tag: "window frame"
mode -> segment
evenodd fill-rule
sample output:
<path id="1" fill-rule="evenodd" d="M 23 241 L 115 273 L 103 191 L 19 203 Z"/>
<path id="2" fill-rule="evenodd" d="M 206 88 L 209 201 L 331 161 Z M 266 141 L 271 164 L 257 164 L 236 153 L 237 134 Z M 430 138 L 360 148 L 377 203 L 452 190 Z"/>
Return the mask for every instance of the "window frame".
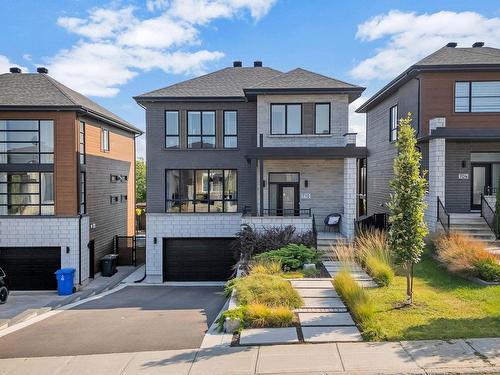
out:
<path id="1" fill-rule="evenodd" d="M 19 141 L 0 141 L 0 144 L 18 144 L 29 143 L 37 145 L 37 151 L 34 152 L 30 151 L 20 151 L 15 152 L 7 151 L 0 151 L 0 155 L 6 155 L 7 157 L 10 155 L 37 155 L 37 163 L 12 163 L 7 161 L 6 163 L 0 163 L 0 166 L 5 165 L 21 165 L 25 164 L 34 165 L 54 165 L 55 145 L 55 119 L 36 119 L 28 118 L 26 119 L 0 119 L 0 121 L 10 122 L 23 121 L 27 121 L 38 122 L 35 130 L 22 129 L 8 130 L 0 130 L 0 133 L 37 133 L 37 141 L 29 141 L 25 140 Z M 48 122 L 52 122 L 52 141 L 53 147 L 52 152 L 41 151 L 41 122 Z M 42 155 L 52 155 L 52 162 L 48 163 L 42 162 Z"/>
<path id="2" fill-rule="evenodd" d="M 319 135 L 323 135 L 321 134 L 327 135 L 331 134 L 331 103 L 329 102 L 316 102 L 318 103 L 314 103 L 314 134 Z M 319 133 L 317 130 L 317 114 L 316 110 L 318 105 L 328 105 L 328 132 L 324 133 L 325 132 Z"/>
<path id="3" fill-rule="evenodd" d="M 108 128 L 102 127 L 101 130 L 101 151 L 107 153 L 105 152 L 110 152 L 110 132 Z"/>
<path id="4" fill-rule="evenodd" d="M 224 110 L 223 113 L 223 148 L 226 149 L 237 149 L 239 148 L 238 135 L 239 131 L 238 130 L 238 111 L 236 110 Z M 227 134 L 226 131 L 226 117 L 225 117 L 227 112 L 234 112 L 236 115 L 236 133 L 234 134 Z M 234 147 L 226 147 L 226 137 L 229 138 L 235 138 L 236 140 L 236 146 Z"/>
<path id="5" fill-rule="evenodd" d="M 168 213 L 184 214 L 203 213 L 213 213 L 217 214 L 236 213 L 238 212 L 239 204 L 239 184 L 238 169 L 232 168 L 209 168 L 205 169 L 201 168 L 193 169 L 189 168 L 173 169 L 165 169 L 164 183 L 165 185 L 165 212 Z M 208 191 L 202 193 L 206 193 L 208 197 L 208 211 L 196 211 L 197 201 L 196 197 L 197 193 L 196 186 L 196 175 L 198 171 L 206 172 L 209 177 L 212 170 L 213 171 L 223 171 L 222 178 L 222 199 L 210 199 L 210 181 L 208 184 Z M 194 180 L 193 187 L 193 199 L 168 199 L 168 171 L 178 171 L 180 176 L 182 171 L 192 171 Z M 225 197 L 226 183 L 225 185 L 226 173 L 228 171 L 236 172 L 236 199 L 226 199 Z M 211 202 L 222 202 L 222 211 L 211 211 Z M 190 201 L 193 207 L 193 211 L 181 211 L 182 203 Z M 168 211 L 168 202 L 175 202 L 179 204 L 179 211 Z M 225 206 L 226 202 L 236 202 L 236 211 L 226 211 Z M 182 179 L 179 179 L 179 187 L 182 183 Z"/>
<path id="6" fill-rule="evenodd" d="M 87 189 L 86 172 L 84 171 L 80 171 L 79 188 L 79 213 L 82 214 L 86 214 L 87 212 L 87 204 L 86 206 L 87 201 L 86 197 Z"/>
<path id="7" fill-rule="evenodd" d="M 399 111 L 398 104 L 395 104 L 389 108 L 389 139 L 391 143 L 398 141 L 399 122 L 398 123 Z M 395 123 L 393 123 L 394 117 L 393 110 L 395 107 L 396 111 Z"/>
<path id="8" fill-rule="evenodd" d="M 481 83 L 485 82 L 494 83 L 498 83 L 500 86 L 500 80 L 454 80 L 453 95 L 453 112 L 456 114 L 484 114 L 493 113 L 495 114 L 500 113 L 500 105 L 498 111 L 472 111 L 472 100 L 474 97 L 472 94 L 472 83 Z M 468 111 L 457 111 L 456 101 L 457 97 L 456 92 L 457 83 L 467 83 L 469 88 L 468 103 Z M 500 98 L 500 94 L 499 96 L 487 96 L 493 98 Z M 464 96 L 460 96 L 457 98 L 467 98 Z"/>
<path id="9" fill-rule="evenodd" d="M 293 103 L 271 103 L 270 106 L 270 135 L 302 135 L 303 133 L 303 103 L 295 103 L 291 102 Z M 285 132 L 283 133 L 276 133 L 273 131 L 273 127 L 272 112 L 273 106 L 285 106 Z M 290 106 L 293 105 L 300 106 L 300 133 L 288 133 L 288 106 Z"/>
<path id="10" fill-rule="evenodd" d="M 212 150 L 217 148 L 217 110 L 186 110 L 186 146 L 188 149 L 201 150 L 203 149 L 208 150 Z M 200 134 L 189 134 L 189 113 L 194 113 L 196 112 L 200 113 Z M 214 134 L 204 134 L 203 129 L 203 113 L 214 113 Z M 198 148 L 189 146 L 189 137 L 200 137 L 200 147 Z M 203 147 L 204 142 L 203 141 L 203 137 L 213 137 L 215 141 L 214 143 L 214 147 Z"/>
<path id="11" fill-rule="evenodd" d="M 86 163 L 86 138 L 85 140 L 86 132 L 86 124 L 85 122 L 80 120 L 79 123 L 79 159 L 80 165 L 85 165 Z M 82 136 L 83 138 L 83 143 L 82 140 Z"/>
<path id="12" fill-rule="evenodd" d="M 165 145 L 164 143 L 165 148 L 169 150 L 174 149 L 178 149 L 181 147 L 180 136 L 180 111 L 178 110 L 165 110 L 164 118 L 165 120 L 164 130 L 165 134 Z M 177 113 L 177 135 L 169 135 L 167 132 L 167 116 L 168 112 Z M 177 146 L 175 147 L 168 147 L 167 144 L 167 138 L 177 138 Z M 187 120 L 186 123 L 187 125 Z"/>

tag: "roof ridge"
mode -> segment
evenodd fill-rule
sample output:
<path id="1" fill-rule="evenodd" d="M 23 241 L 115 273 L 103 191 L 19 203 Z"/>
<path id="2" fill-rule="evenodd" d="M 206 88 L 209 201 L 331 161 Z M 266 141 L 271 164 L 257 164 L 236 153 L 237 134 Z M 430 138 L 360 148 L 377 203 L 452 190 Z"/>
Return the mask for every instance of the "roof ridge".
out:
<path id="1" fill-rule="evenodd" d="M 328 76 L 324 74 L 315 72 L 299 67 L 296 68 L 292 70 L 302 70 L 325 78 L 339 82 L 355 87 L 360 87 L 362 86 L 355 85 L 345 81 L 340 80 L 336 78 Z"/>
<path id="2" fill-rule="evenodd" d="M 59 87 L 59 83 L 61 86 L 62 84 L 58 82 L 54 79 L 46 74 L 41 74 L 41 76 L 42 76 L 47 80 L 64 96 L 74 105 L 82 107 L 81 106 L 80 104 L 79 104 L 65 92 Z M 39 74 L 41 73 L 36 73 Z"/>
<path id="3" fill-rule="evenodd" d="M 477 48 L 469 47 L 465 48 L 460 48 L 460 49 L 466 52 L 474 54 L 485 55 L 495 57 L 499 57 L 499 55 L 493 54 L 488 52 L 484 50 L 481 49 L 484 48 L 488 48 L 495 49 L 491 47 L 483 47 Z"/>

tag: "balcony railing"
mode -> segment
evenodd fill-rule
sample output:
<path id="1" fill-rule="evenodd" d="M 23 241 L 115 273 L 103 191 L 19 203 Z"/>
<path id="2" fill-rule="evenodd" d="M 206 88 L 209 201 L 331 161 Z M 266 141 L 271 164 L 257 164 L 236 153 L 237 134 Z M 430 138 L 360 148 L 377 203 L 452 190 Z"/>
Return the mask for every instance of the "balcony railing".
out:
<path id="1" fill-rule="evenodd" d="M 488 196 L 493 195 L 495 195 L 497 191 L 497 188 L 489 186 L 485 186 L 484 189 L 484 195 Z"/>
<path id="2" fill-rule="evenodd" d="M 245 206 L 242 211 L 243 216 L 275 216 L 296 217 L 312 217 L 312 212 L 310 208 L 306 209 L 262 209 L 262 215 L 259 212 L 255 213 L 250 206 Z"/>

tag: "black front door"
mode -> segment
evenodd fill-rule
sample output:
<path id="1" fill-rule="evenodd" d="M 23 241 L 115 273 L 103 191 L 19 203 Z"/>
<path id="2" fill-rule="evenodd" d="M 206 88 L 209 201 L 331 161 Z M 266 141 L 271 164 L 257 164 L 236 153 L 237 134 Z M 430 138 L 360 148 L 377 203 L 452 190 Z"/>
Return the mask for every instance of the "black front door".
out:
<path id="1" fill-rule="evenodd" d="M 481 210 L 481 195 L 484 194 L 486 188 L 491 187 L 491 164 L 472 164 L 472 171 L 471 194 L 471 209 L 476 210 Z"/>
<path id="2" fill-rule="evenodd" d="M 299 183 L 279 183 L 277 187 L 277 216 L 299 216 Z"/>

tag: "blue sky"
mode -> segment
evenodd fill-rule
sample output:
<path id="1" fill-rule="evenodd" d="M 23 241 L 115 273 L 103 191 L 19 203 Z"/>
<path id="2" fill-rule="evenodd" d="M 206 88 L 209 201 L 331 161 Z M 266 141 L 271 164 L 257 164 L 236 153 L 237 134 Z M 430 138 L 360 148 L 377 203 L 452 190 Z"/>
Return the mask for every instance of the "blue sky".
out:
<path id="1" fill-rule="evenodd" d="M 29 71 L 35 71 L 37 66 L 47 66 L 52 76 L 103 105 L 140 128 L 145 126 L 144 111 L 133 101 L 132 96 L 231 65 L 233 60 L 242 60 L 245 66 L 261 59 L 265 65 L 284 71 L 300 67 L 367 87 L 363 97 L 352 106 L 351 126 L 361 132 L 364 118 L 353 114 L 354 108 L 407 66 L 450 41 L 456 41 L 462 46 L 469 46 L 478 39 L 493 47 L 500 47 L 500 3 L 496 1 L 395 1 L 259 0 L 183 0 L 113 1 L 75 0 L 56 1 L 22 0 L 0 0 L 0 73 L 8 71 L 9 66 L 20 66 Z M 138 149 L 141 156 L 144 152 L 144 142 L 140 141 Z"/>

